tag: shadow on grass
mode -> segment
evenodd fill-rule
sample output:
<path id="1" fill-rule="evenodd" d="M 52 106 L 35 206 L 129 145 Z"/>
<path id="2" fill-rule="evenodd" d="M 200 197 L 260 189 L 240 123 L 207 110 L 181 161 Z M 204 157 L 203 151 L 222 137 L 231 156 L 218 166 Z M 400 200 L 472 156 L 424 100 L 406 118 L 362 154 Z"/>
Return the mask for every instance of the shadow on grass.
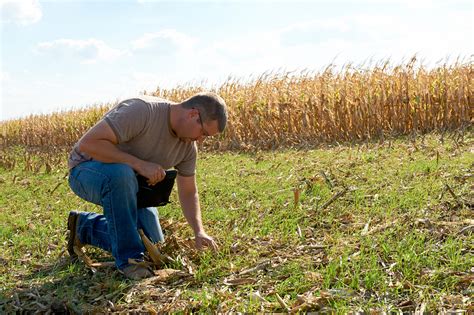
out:
<path id="1" fill-rule="evenodd" d="M 20 276 L 17 282 L 18 286 L 10 290 L 0 293 L 0 313 L 10 314 L 15 313 L 43 313 L 63 314 L 104 313 L 112 311 L 115 305 L 136 283 L 126 279 L 113 267 L 102 267 L 98 269 L 90 269 L 82 262 L 78 261 L 74 262 L 68 257 L 63 257 L 52 264 L 38 267 L 27 274 Z"/>

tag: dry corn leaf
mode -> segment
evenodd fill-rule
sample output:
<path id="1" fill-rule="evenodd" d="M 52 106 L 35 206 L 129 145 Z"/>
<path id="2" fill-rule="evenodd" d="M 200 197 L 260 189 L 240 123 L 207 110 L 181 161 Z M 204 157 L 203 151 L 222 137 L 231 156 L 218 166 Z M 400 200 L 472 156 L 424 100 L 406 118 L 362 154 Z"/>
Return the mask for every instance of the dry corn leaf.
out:
<path id="1" fill-rule="evenodd" d="M 93 268 L 93 266 L 94 262 L 82 251 L 82 249 L 76 246 L 74 246 L 73 249 L 77 256 L 88 266 Z"/>
<path id="2" fill-rule="evenodd" d="M 253 278 L 235 278 L 233 279 L 225 279 L 223 283 L 226 285 L 231 286 L 247 285 L 256 283 L 257 280 Z"/>
<path id="3" fill-rule="evenodd" d="M 293 190 L 294 194 L 294 205 L 296 208 L 298 204 L 300 199 L 300 193 L 301 193 L 300 189 L 296 188 Z"/>
<path id="4" fill-rule="evenodd" d="M 284 300 L 282 299 L 278 293 L 275 293 L 275 295 L 277 299 L 278 302 L 285 311 L 289 312 L 290 310 L 288 306 Z"/>
<path id="5" fill-rule="evenodd" d="M 309 271 L 306 275 L 308 279 L 309 280 L 313 282 L 321 282 L 323 281 L 323 277 L 320 273 L 316 272 Z"/>
<path id="6" fill-rule="evenodd" d="M 153 282 L 157 281 L 162 282 L 166 282 L 180 278 L 185 278 L 190 276 L 189 274 L 180 270 L 170 269 L 162 269 L 158 270 L 154 270 L 155 277 L 151 278 L 152 280 L 153 278 Z"/>
<path id="7" fill-rule="evenodd" d="M 145 306 L 145 309 L 148 314 L 153 315 L 157 315 L 158 313 L 158 312 L 154 307 L 150 306 Z"/>
<path id="8" fill-rule="evenodd" d="M 266 304 L 270 304 L 269 300 L 268 302 L 264 297 L 262 297 L 259 291 L 254 291 L 256 292 L 251 292 L 249 296 L 251 301 L 255 301 L 260 302 Z"/>
<path id="9" fill-rule="evenodd" d="M 160 253 L 158 249 L 150 240 L 144 233 L 142 229 L 139 229 L 139 234 L 143 241 L 144 245 L 147 250 L 149 255 L 152 260 L 157 266 L 161 266 L 166 260 L 166 258 Z"/>
<path id="10" fill-rule="evenodd" d="M 239 275 L 243 275 L 255 272 L 256 271 L 265 269 L 272 264 L 270 260 L 266 260 L 251 268 L 243 270 L 244 271 L 239 272 Z"/>

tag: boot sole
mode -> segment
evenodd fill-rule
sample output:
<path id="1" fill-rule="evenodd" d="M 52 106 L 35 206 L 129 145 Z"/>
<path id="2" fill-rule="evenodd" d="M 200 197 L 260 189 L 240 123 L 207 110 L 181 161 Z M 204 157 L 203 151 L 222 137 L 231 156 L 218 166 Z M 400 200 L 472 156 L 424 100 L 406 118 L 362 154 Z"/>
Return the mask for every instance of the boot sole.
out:
<path id="1" fill-rule="evenodd" d="M 73 258 L 77 258 L 77 254 L 74 251 L 74 245 L 77 235 L 77 224 L 78 214 L 73 212 L 72 211 L 69 215 L 68 220 L 67 227 L 69 231 L 69 235 L 67 249 L 69 253 L 69 255 Z"/>

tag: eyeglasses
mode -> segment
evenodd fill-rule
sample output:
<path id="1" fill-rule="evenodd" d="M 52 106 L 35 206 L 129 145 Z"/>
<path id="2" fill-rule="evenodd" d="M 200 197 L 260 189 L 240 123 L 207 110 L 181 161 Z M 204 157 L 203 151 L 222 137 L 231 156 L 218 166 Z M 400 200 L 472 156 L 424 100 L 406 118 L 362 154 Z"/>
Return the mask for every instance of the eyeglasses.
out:
<path id="1" fill-rule="evenodd" d="M 201 126 L 201 130 L 202 134 L 204 137 L 208 137 L 209 136 L 208 132 L 204 129 L 203 120 L 201 116 L 199 109 L 198 111 L 199 119 Z"/>

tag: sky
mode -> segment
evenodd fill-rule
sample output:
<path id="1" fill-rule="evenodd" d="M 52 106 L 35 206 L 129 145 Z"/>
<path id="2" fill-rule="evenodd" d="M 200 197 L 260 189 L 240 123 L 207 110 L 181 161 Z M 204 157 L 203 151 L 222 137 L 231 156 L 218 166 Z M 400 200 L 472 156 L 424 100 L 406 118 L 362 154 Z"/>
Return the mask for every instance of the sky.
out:
<path id="1" fill-rule="evenodd" d="M 0 66 L 1 100 L 0 121 L 36 114 L 56 112 L 111 102 L 136 96 L 144 91 L 153 92 L 158 88 L 171 88 L 181 85 L 200 85 L 210 88 L 218 86 L 230 77 L 247 80 L 269 71 L 318 71 L 330 64 L 365 64 L 390 58 L 394 63 L 410 59 L 415 53 L 427 66 L 454 61 L 458 57 L 472 61 L 474 49 L 474 1 L 446 0 L 406 0 L 258 1 L 243 0 L 239 1 L 84 0 L 0 0 L 1 20 L 1 62 Z"/>

